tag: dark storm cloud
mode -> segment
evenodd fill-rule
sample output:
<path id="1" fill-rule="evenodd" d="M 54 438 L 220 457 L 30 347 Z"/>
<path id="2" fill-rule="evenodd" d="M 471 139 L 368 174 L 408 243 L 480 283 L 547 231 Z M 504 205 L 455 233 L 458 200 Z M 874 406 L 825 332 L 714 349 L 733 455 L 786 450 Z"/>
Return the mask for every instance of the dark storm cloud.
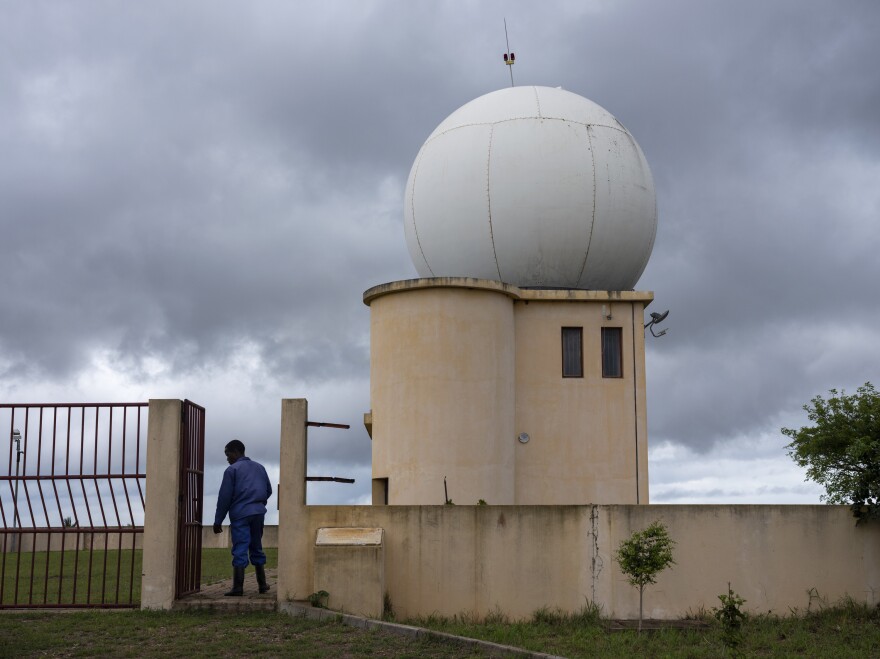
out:
<path id="1" fill-rule="evenodd" d="M 322 466 L 364 469 L 370 449 L 361 421 L 369 406 L 369 314 L 360 297 L 370 285 L 414 276 L 403 239 L 401 201 L 406 174 L 423 140 L 448 113 L 477 96 L 509 84 L 502 18 L 508 21 L 517 84 L 559 85 L 601 103 L 628 127 L 644 149 L 656 180 L 660 222 L 654 254 L 637 288 L 656 291 L 655 311 L 670 308 L 667 337 L 647 340 L 651 442 L 671 441 L 705 455 L 737 437 L 760 435 L 800 421 L 800 404 L 833 386 L 851 388 L 876 377 L 880 340 L 875 284 L 879 278 L 880 78 L 880 9 L 872 2 L 618 2 L 614 3 L 259 2 L 230 6 L 213 3 L 20 3 L 4 5 L 0 40 L 7 48 L 0 69 L 0 388 L 21 399 L 53 382 L 60 389 L 104 368 L 130 383 L 129 395 L 191 397 L 208 406 L 211 440 L 222 445 L 232 434 L 254 437 L 255 449 L 276 454 L 280 397 L 308 396 L 316 414 L 352 424 L 351 439 L 317 442 L 309 449 Z M 367 496 L 361 482 L 346 498 Z"/>
<path id="2" fill-rule="evenodd" d="M 63 375 L 87 365 L 89 349 L 97 345 L 115 347 L 122 354 L 156 353 L 168 357 L 188 345 L 183 361 L 211 359 L 245 336 L 271 351 L 282 339 L 301 347 L 287 347 L 288 358 L 306 367 L 314 361 L 309 340 L 328 336 L 314 320 L 344 313 L 348 320 L 330 323 L 343 352 L 357 339 L 350 316 L 364 312 L 356 303 L 362 258 L 348 257 L 354 244 L 386 262 L 378 230 L 387 230 L 388 212 L 396 212 L 398 181 L 386 167 L 372 167 L 359 177 L 339 176 L 330 160 L 297 144 L 298 132 L 330 145 L 340 138 L 330 122 L 320 127 L 298 123 L 294 113 L 286 125 L 266 126 L 260 106 L 283 80 L 267 81 L 267 94 L 240 94 L 240 81 L 228 74 L 240 48 L 225 51 L 215 42 L 189 44 L 157 33 L 175 27 L 171 16 L 144 15 L 109 21 L 70 14 L 82 31 L 59 29 L 49 51 L 30 66 L 30 78 L 11 70 L 9 87 L 19 92 L 10 104 L 11 126 L 5 136 L 8 158 L 2 172 L 6 193 L 1 201 L 9 269 L 3 302 L 2 337 L 8 360 L 39 372 Z M 240 75 L 260 70 L 261 60 L 253 55 L 246 63 L 236 61 Z M 326 103 L 318 89 L 302 88 L 318 109 Z M 334 360 L 324 361 L 323 374 L 332 376 Z M 130 43 L 117 37 L 126 28 L 132 33 Z M 393 210 L 388 202 L 389 176 Z"/>
<path id="3" fill-rule="evenodd" d="M 654 151 L 653 140 L 676 137 L 648 156 L 657 175 L 662 224 L 653 259 L 640 285 L 657 291 L 657 307 L 674 309 L 668 322 L 674 329 L 660 342 L 650 345 L 651 426 L 654 439 L 673 439 L 704 451 L 739 434 L 779 428 L 780 417 L 797 418 L 802 403 L 833 386 L 853 387 L 877 376 L 876 324 L 880 316 L 864 302 L 876 297 L 874 283 L 880 275 L 876 254 L 880 192 L 871 182 L 880 174 L 880 123 L 868 107 L 876 105 L 880 73 L 864 64 L 869 54 L 877 56 L 878 11 L 866 5 L 804 10 L 800 3 L 765 13 L 742 7 L 712 34 L 716 49 L 699 53 L 699 61 L 688 69 L 698 77 L 711 111 L 692 94 L 680 98 L 667 120 L 678 128 L 646 136 L 646 151 Z"/>

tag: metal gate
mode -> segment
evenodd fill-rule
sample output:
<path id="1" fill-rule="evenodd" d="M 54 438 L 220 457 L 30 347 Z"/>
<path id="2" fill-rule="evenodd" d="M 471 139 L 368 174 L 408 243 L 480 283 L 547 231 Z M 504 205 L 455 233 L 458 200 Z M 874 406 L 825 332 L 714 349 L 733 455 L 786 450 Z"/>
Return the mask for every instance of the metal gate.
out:
<path id="1" fill-rule="evenodd" d="M 178 532 L 178 561 L 175 588 L 175 599 L 198 591 L 200 587 L 204 469 L 204 428 L 205 409 L 186 399 L 182 405 L 180 480 Z"/>
<path id="2" fill-rule="evenodd" d="M 89 607 L 118 608 L 139 606 L 140 597 L 146 451 L 147 403 L 95 404 L 0 404 L 0 443 L 0 472 L 0 608 L 74 608 Z"/>

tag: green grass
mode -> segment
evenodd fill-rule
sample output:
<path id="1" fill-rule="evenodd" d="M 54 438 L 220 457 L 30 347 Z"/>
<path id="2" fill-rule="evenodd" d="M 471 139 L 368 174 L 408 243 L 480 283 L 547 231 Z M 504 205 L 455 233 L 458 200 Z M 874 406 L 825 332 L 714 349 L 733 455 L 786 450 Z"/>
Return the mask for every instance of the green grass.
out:
<path id="1" fill-rule="evenodd" d="M 142 550 L 88 550 L 60 552 L 62 551 L 24 553 L 20 554 L 14 553 L 6 554 L 5 565 L 0 554 L 0 567 L 3 571 L 2 605 L 16 604 L 23 605 L 42 603 L 71 605 L 76 604 L 105 604 L 138 605 L 140 601 L 142 562 Z M 211 584 L 231 577 L 231 555 L 229 549 L 204 549 L 202 553 L 202 584 Z M 266 548 L 267 568 L 277 567 L 277 548 Z M 19 575 L 16 593 L 16 571 Z"/>
<path id="2" fill-rule="evenodd" d="M 705 629 L 669 628 L 638 634 L 635 630 L 609 631 L 609 621 L 601 619 L 597 608 L 589 607 L 576 614 L 570 615 L 543 609 L 536 611 L 531 620 L 517 622 L 508 620 L 503 614 L 494 614 L 480 620 L 466 614 L 449 618 L 431 617 L 412 619 L 406 623 L 450 633 L 567 657 L 715 657 L 734 656 L 723 644 L 720 625 L 710 618 L 711 622 Z M 743 628 L 740 650 L 743 656 L 778 657 L 880 657 L 880 608 L 844 602 L 839 605 L 801 616 L 781 617 L 767 615 L 749 616 Z"/>
<path id="3" fill-rule="evenodd" d="M 141 570 L 141 550 L 110 550 L 98 550 L 63 551 L 16 553 L 5 554 L 5 564 L 0 554 L 0 568 L 3 572 L 2 595 L 2 604 L 34 604 L 38 603 L 61 604 L 131 604 L 140 602 Z"/>
<path id="4" fill-rule="evenodd" d="M 470 654 L 463 648 L 430 640 L 417 640 L 379 632 L 353 628 L 334 622 L 311 621 L 278 613 L 220 612 L 205 610 L 171 612 L 125 611 L 87 611 L 68 613 L 37 611 L 0 613 L 0 657 L 185 657 L 189 659 L 201 657 L 334 657 L 482 657 L 480 653 Z"/>

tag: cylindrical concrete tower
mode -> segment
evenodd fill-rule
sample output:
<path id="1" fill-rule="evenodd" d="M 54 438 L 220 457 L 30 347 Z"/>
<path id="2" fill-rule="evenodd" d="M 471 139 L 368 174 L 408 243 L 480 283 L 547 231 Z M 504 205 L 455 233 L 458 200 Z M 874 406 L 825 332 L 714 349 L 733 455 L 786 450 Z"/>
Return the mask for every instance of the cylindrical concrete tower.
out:
<path id="1" fill-rule="evenodd" d="M 514 395 L 514 336 L 513 307 L 501 283 L 487 282 L 479 288 L 447 287 L 441 279 L 435 285 L 408 287 L 412 282 L 397 282 L 372 289 L 365 301 L 371 306 L 371 399 L 374 412 L 372 422 L 374 479 L 386 479 L 387 504 L 443 504 L 447 493 L 454 503 L 476 504 L 480 498 L 500 504 L 514 504 L 514 446 L 512 442 L 515 404 Z"/>

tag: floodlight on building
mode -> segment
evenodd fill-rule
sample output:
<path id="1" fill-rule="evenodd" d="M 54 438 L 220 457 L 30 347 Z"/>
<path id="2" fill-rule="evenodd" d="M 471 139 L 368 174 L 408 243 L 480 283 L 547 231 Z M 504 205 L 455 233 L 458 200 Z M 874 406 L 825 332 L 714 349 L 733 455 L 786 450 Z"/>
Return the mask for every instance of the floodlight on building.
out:
<path id="1" fill-rule="evenodd" d="M 658 333 L 654 333 L 654 326 L 662 322 L 669 315 L 669 309 L 661 313 L 653 312 L 650 314 L 651 320 L 643 326 L 644 328 L 649 329 L 652 335 L 656 338 L 666 335 L 667 328 Z"/>

